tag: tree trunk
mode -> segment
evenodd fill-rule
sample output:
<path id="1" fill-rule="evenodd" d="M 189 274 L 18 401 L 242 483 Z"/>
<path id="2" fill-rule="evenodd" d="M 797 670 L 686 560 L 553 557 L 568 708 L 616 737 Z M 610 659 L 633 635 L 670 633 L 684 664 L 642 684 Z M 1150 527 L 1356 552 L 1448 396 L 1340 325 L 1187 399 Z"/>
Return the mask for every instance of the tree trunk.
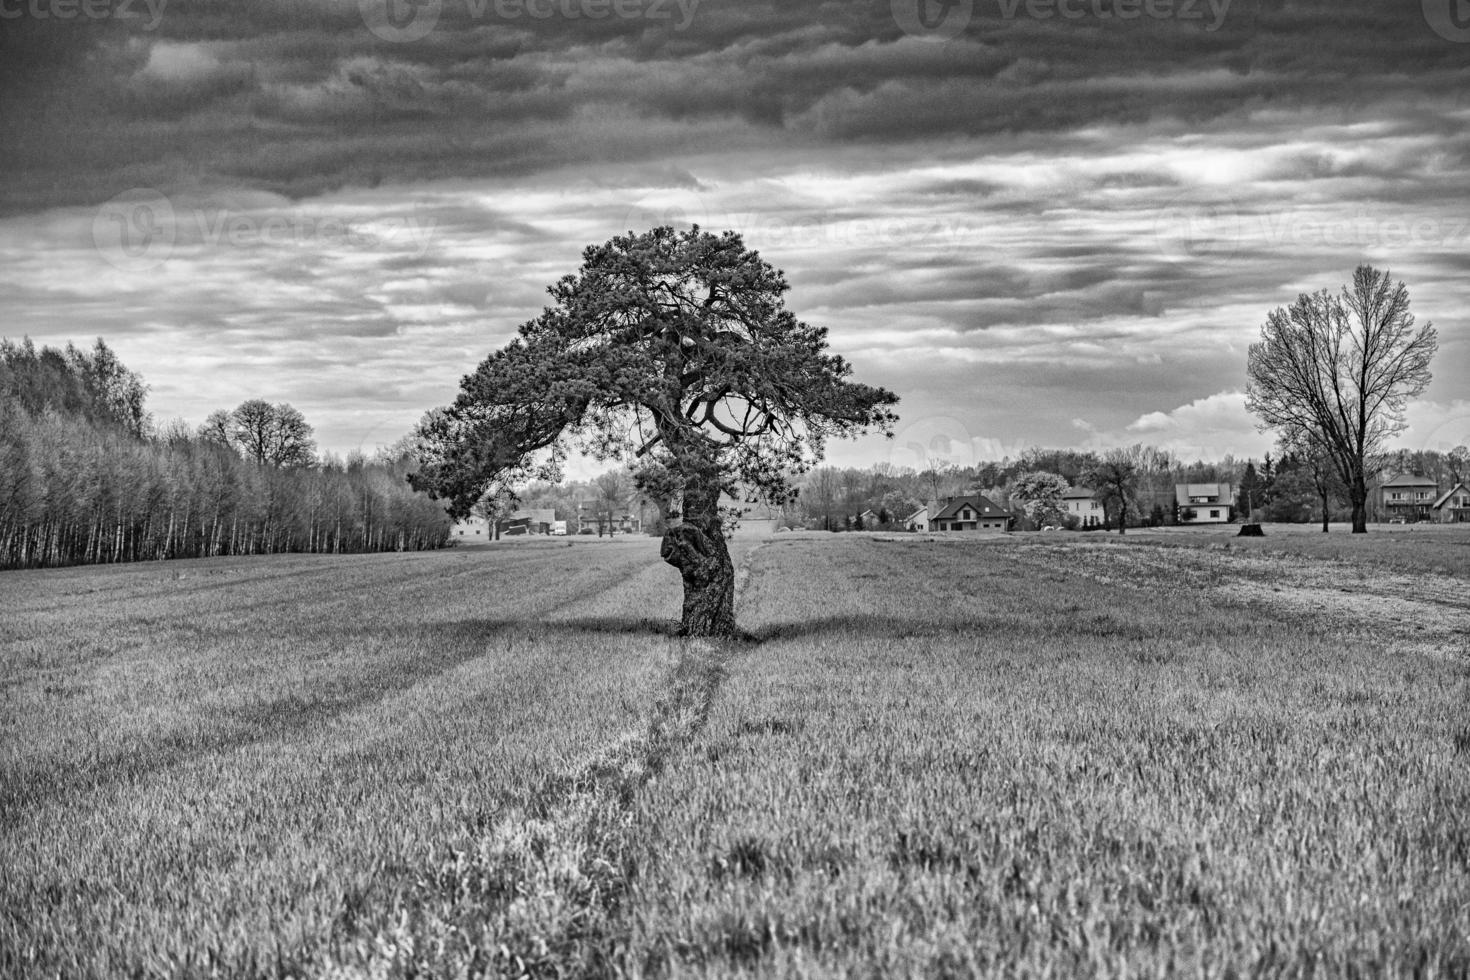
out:
<path id="1" fill-rule="evenodd" d="M 733 610 L 734 594 L 734 568 L 724 536 L 718 508 L 719 491 L 689 488 L 684 493 L 684 506 L 681 523 L 667 530 L 662 540 L 661 557 L 680 571 L 683 579 L 684 595 L 680 635 L 691 637 L 730 637 L 737 633 Z"/>
<path id="2" fill-rule="evenodd" d="M 1356 480 L 1350 488 L 1350 498 L 1352 510 L 1352 534 L 1367 533 L 1367 510 L 1366 506 L 1367 492 L 1365 483 L 1361 480 Z"/>
<path id="3" fill-rule="evenodd" d="M 1322 514 L 1322 533 L 1329 533 L 1329 495 L 1325 492 L 1321 494 Z"/>

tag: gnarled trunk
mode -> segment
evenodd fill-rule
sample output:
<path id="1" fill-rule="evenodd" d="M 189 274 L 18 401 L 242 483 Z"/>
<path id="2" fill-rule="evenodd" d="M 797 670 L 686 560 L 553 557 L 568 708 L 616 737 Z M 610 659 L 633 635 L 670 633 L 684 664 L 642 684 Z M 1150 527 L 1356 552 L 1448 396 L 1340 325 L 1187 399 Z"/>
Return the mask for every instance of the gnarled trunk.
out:
<path id="1" fill-rule="evenodd" d="M 689 488 L 685 491 L 682 522 L 666 531 L 661 548 L 661 558 L 681 571 L 684 588 L 681 635 L 693 637 L 723 637 L 736 635 L 737 630 L 733 611 L 734 595 L 734 568 L 724 536 L 718 508 L 719 491 Z"/>

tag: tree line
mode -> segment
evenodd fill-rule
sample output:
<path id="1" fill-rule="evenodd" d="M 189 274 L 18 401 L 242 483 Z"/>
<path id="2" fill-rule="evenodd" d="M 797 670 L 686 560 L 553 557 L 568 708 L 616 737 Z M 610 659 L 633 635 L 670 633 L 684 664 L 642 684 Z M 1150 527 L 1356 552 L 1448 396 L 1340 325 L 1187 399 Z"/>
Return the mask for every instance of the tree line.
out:
<path id="1" fill-rule="evenodd" d="M 416 465 L 409 451 L 384 451 L 371 460 L 357 453 L 344 460 L 317 453 L 308 424 L 293 407 L 252 400 L 231 411 L 216 412 L 196 431 L 179 420 L 158 428 L 145 408 L 147 385 L 100 339 L 90 350 L 41 348 L 0 339 L 0 569 L 179 558 L 295 552 L 348 553 L 439 548 L 447 544 L 449 522 L 442 506 L 410 488 L 406 479 Z"/>

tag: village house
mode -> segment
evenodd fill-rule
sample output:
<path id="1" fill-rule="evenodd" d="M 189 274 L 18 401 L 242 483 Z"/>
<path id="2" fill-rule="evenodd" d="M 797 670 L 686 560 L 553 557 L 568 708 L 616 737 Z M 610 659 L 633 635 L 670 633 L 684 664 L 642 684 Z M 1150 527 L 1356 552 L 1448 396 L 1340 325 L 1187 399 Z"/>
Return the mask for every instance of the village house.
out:
<path id="1" fill-rule="evenodd" d="M 1470 488 L 1463 482 L 1457 484 L 1437 499 L 1431 506 L 1431 512 L 1439 523 L 1461 523 L 1470 522 Z"/>
<path id="2" fill-rule="evenodd" d="M 1439 493 L 1436 481 L 1430 478 L 1408 474 L 1399 474 L 1381 484 L 1380 489 L 1383 516 L 1386 520 L 1409 523 L 1431 519 L 1433 506 Z"/>
<path id="3" fill-rule="evenodd" d="M 1106 516 L 1103 504 L 1096 500 L 1094 491 L 1084 487 L 1072 487 L 1062 493 L 1060 500 L 1064 512 L 1077 518 L 1080 528 L 1093 527 L 1105 524 Z"/>
<path id="4" fill-rule="evenodd" d="M 466 519 L 456 522 L 451 529 L 450 535 L 451 541 L 464 544 L 482 543 L 492 540 L 489 521 L 483 517 L 472 515 Z"/>
<path id="5" fill-rule="evenodd" d="M 1012 517 L 1009 512 L 982 495 L 975 495 L 947 498 L 944 504 L 930 521 L 931 529 L 937 531 L 981 531 L 1004 532 L 1009 530 Z"/>
<path id="6" fill-rule="evenodd" d="M 938 508 L 937 504 L 922 507 L 906 518 L 904 524 L 909 531 L 920 532 L 926 532 L 930 530 L 931 514 L 937 512 Z"/>
<path id="7" fill-rule="evenodd" d="M 1229 523 L 1232 519 L 1232 487 L 1230 483 L 1175 484 L 1175 499 L 1179 512 L 1180 524 Z"/>

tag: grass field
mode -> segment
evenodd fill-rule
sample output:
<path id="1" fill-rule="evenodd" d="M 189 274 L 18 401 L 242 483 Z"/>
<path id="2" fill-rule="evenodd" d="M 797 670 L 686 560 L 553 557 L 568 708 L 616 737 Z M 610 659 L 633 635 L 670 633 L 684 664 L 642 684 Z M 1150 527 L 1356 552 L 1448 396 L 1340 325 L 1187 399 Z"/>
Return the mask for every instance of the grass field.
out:
<path id="1" fill-rule="evenodd" d="M 911 536 L 797 534 L 735 541 L 745 641 L 719 644 L 673 638 L 679 583 L 650 540 L 530 542 L 428 555 L 222 560 L 0 574 L 0 974 L 8 976 L 855 976 L 1470 975 L 1470 535 L 1458 528 L 1407 529 L 1355 538 L 1271 529 L 1258 541 L 1213 530 L 1117 536 L 1037 534 L 943 542 Z"/>

